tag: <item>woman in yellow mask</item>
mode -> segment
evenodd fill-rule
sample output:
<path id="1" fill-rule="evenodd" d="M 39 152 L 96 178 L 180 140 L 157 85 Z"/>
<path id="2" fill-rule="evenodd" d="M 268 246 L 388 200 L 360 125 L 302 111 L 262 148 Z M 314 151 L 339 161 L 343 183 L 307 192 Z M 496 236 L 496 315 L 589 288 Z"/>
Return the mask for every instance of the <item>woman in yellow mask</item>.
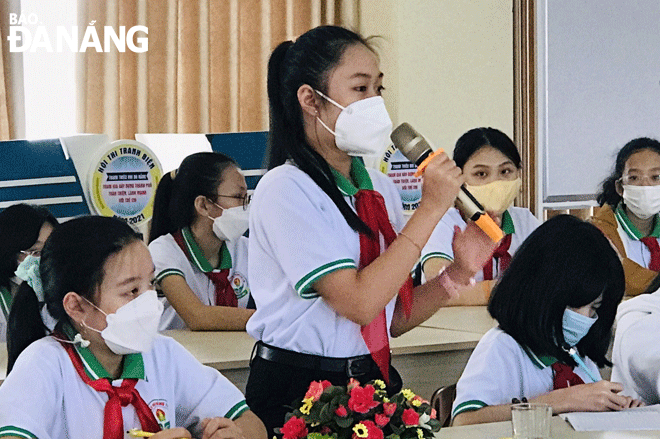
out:
<path id="1" fill-rule="evenodd" d="M 513 254 L 520 245 L 540 223 L 527 208 L 512 207 L 513 201 L 520 191 L 521 185 L 521 159 L 518 151 L 512 140 L 505 134 L 497 129 L 481 127 L 472 129 L 461 136 L 456 143 L 453 153 L 453 159 L 463 172 L 467 189 L 484 207 L 487 212 L 501 227 L 505 234 L 491 260 L 486 263 L 483 270 L 475 276 L 476 284 L 472 287 L 462 291 L 459 297 L 450 301 L 449 305 L 486 305 L 493 285 L 506 269 Z M 464 229 L 466 225 L 465 220 L 457 209 L 453 208 L 446 213 L 433 232 L 422 252 L 422 266 L 426 280 L 436 277 L 442 269 L 453 261 L 452 241 L 456 226 Z"/>

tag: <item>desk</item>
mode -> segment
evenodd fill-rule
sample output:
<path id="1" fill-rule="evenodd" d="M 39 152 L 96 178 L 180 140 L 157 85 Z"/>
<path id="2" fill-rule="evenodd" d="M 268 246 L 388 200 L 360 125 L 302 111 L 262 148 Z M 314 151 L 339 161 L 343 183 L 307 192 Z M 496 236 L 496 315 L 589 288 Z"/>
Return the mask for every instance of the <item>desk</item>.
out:
<path id="1" fill-rule="evenodd" d="M 426 327 L 471 332 L 477 333 L 483 335 L 497 323 L 489 314 L 486 306 L 459 306 L 457 307 L 449 307 L 441 308 L 431 317 L 419 326 Z"/>
<path id="2" fill-rule="evenodd" d="M 472 332 L 423 327 L 418 327 L 391 341 L 392 363 L 402 375 L 404 385 L 425 398 L 430 398 L 434 390 L 441 386 L 457 382 L 470 355 L 482 335 Z M 249 360 L 255 340 L 244 332 L 195 332 L 184 330 L 170 330 L 163 333 L 170 336 L 186 347 L 201 363 L 218 369 L 244 392 L 249 370 Z"/>
<path id="3" fill-rule="evenodd" d="M 551 427 L 551 435 L 552 439 L 566 439 L 570 438 L 581 439 L 624 439 L 647 438 L 656 438 L 660 437 L 660 431 L 618 431 L 596 432 L 575 432 L 570 425 L 557 416 L 553 416 Z M 434 436 L 438 439 L 471 439 L 475 438 L 484 439 L 499 439 L 507 437 L 511 438 L 512 432 L 511 421 L 467 426 L 443 428 Z"/>

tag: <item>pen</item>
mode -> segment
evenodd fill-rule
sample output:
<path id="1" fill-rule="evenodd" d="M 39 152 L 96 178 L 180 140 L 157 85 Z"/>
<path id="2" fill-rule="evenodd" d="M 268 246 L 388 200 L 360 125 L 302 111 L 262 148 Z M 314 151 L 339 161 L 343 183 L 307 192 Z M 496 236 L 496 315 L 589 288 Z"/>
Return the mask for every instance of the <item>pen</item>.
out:
<path id="1" fill-rule="evenodd" d="M 156 433 L 142 431 L 142 430 L 135 429 L 131 429 L 126 432 L 131 436 L 134 437 L 142 437 L 140 438 L 150 437 L 154 435 Z"/>
<path id="2" fill-rule="evenodd" d="M 579 356 L 575 347 L 571 347 L 567 349 L 563 347 L 564 349 L 578 365 L 589 377 L 594 383 L 601 380 L 595 377 L 591 371 L 588 368 L 583 361 Z"/>

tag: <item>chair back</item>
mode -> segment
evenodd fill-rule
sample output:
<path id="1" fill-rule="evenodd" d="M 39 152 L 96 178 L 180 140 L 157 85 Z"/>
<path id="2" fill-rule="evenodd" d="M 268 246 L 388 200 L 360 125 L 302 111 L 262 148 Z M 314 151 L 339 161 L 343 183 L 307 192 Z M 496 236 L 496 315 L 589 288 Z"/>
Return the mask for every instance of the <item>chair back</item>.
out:
<path id="1" fill-rule="evenodd" d="M 437 413 L 437 419 L 441 424 L 442 427 L 448 427 L 451 421 L 451 412 L 453 403 L 456 396 L 456 384 L 441 387 L 433 393 L 430 403 L 431 407 L 435 409 Z"/>

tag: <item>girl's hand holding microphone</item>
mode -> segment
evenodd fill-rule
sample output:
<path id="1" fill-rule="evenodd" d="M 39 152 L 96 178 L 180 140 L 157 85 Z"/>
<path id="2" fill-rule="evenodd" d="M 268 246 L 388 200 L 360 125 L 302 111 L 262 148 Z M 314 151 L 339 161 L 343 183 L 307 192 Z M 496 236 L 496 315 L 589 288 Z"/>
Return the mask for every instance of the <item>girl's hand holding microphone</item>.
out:
<path id="1" fill-rule="evenodd" d="M 422 196 L 420 206 L 428 206 L 437 209 L 441 209 L 443 213 L 453 206 L 459 190 L 464 181 L 461 169 L 457 167 L 454 161 L 448 157 L 446 153 L 443 152 L 436 155 L 428 164 L 425 168 L 423 173 Z"/>

